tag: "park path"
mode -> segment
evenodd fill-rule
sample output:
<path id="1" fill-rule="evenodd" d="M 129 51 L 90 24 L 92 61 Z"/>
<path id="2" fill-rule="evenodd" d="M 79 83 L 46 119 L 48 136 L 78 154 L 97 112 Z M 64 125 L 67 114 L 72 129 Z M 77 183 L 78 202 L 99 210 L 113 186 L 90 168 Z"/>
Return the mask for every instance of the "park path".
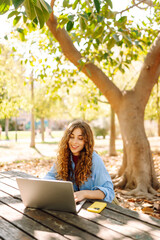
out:
<path id="1" fill-rule="evenodd" d="M 46 143 L 40 143 L 40 141 L 37 141 L 36 146 L 36 148 L 31 148 L 30 145 L 30 141 L 29 139 L 27 140 L 18 140 L 18 142 L 12 141 L 0 141 L 0 163 L 5 162 L 11 162 L 21 160 L 29 160 L 42 157 L 55 157 L 57 152 L 58 146 L 58 144 L 54 144 L 48 142 L 54 141 L 52 142 L 59 142 L 60 139 L 46 139 Z M 108 151 L 109 145 L 109 138 L 105 138 L 107 139 L 96 139 L 95 144 L 95 149 L 99 152 Z M 160 137 L 151 137 L 153 138 L 149 138 L 149 141 L 151 146 L 151 150 L 154 151 L 160 152 Z M 122 141 L 121 139 L 117 139 L 116 142 L 116 150 L 119 150 L 123 148 Z"/>

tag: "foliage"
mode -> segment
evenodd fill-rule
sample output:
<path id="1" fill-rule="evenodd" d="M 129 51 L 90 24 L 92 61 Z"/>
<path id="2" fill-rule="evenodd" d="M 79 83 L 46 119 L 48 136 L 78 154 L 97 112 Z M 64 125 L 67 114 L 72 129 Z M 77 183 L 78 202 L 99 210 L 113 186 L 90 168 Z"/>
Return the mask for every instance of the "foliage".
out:
<path id="1" fill-rule="evenodd" d="M 23 69 L 19 61 L 14 55 L 12 50 L 8 49 L 3 46 L 1 46 L 2 51 L 0 57 L 0 118 L 2 119 L 9 118 L 12 116 L 18 116 L 19 112 L 20 109 L 24 108 L 25 104 L 25 100 L 24 96 L 25 88 L 23 81 L 24 78 L 23 73 Z"/>
<path id="2" fill-rule="evenodd" d="M 118 70 L 124 73 L 126 69 L 132 61 L 138 60 L 140 50 L 143 51 L 146 46 L 150 46 L 158 32 L 158 30 L 154 30 L 153 23 L 151 14 L 148 18 L 149 25 L 145 22 L 140 23 L 142 25 L 136 24 L 135 17 L 131 16 L 125 8 L 124 11 L 117 11 L 113 10 L 112 1 L 83 1 L 83 2 L 75 0 L 73 4 L 71 4 L 71 1 L 63 1 L 62 11 L 58 19 L 60 27 L 66 26 L 67 31 L 69 31 L 71 36 L 73 40 L 79 47 L 84 58 L 83 63 L 87 61 L 95 62 L 96 64 L 102 62 L 106 65 L 108 69 L 111 69 L 109 76 L 111 76 L 117 72 Z M 80 44 L 83 40 L 84 38 L 85 44 Z M 60 6 L 60 0 L 57 5 Z"/>
<path id="3" fill-rule="evenodd" d="M 160 9 L 158 1 L 154 1 L 154 7 L 151 14 L 146 17 L 147 22 L 142 20 L 141 24 L 135 21 L 136 16 L 132 16 L 132 9 L 137 8 L 137 6 L 141 6 L 140 1 L 136 5 L 131 3 L 129 7 L 120 11 L 116 11 L 111 0 L 104 1 L 96 0 L 78 1 L 65 0 L 61 1 L 56 1 L 55 11 L 57 7 L 60 13 L 58 19 L 59 27 L 65 27 L 70 34 L 73 40 L 81 50 L 84 59 L 82 59 L 80 64 L 84 65 L 86 61 L 90 61 L 98 63 L 102 62 L 110 69 L 112 69 L 109 74 L 114 74 L 118 70 L 124 73 L 126 68 L 128 67 L 131 62 L 137 60 L 139 56 L 139 51 L 144 51 L 145 46 L 150 46 L 158 32 L 154 22 L 159 21 L 158 14 Z M 15 9 L 11 11 L 8 16 L 9 18 L 14 16 L 13 24 L 16 25 L 20 20 L 23 15 L 23 22 L 30 27 L 30 31 L 36 24 L 36 18 L 40 23 L 40 27 L 42 27 L 44 23 L 48 19 L 49 15 L 40 19 L 44 14 L 45 16 L 48 7 L 48 14 L 50 13 L 51 9 L 45 1 L 41 0 L 19 0 L 15 1 L 2 1 L 0 5 L 0 10 L 1 14 L 8 13 L 9 6 L 13 4 Z M 25 29 L 21 28 L 16 28 L 23 40 L 25 36 Z M 27 22 L 27 18 L 33 20 L 31 25 Z M 22 12 L 22 6 L 25 6 L 25 12 Z M 21 12 L 17 12 L 19 8 Z M 81 43 L 85 40 L 85 44 Z M 144 4 L 145 8 L 148 5 Z M 116 54 L 114 53 L 116 48 Z"/>
<path id="4" fill-rule="evenodd" d="M 46 1 L 42 0 L 5 0 L 7 1 L 1 0 L 0 3 L 0 14 L 4 14 L 9 11 L 11 6 L 13 5 L 15 9 L 10 12 L 8 16 L 8 18 L 10 18 L 14 16 L 14 19 L 13 24 L 15 25 L 19 22 L 22 17 L 24 22 L 28 21 L 27 20 L 27 16 L 30 20 L 32 20 L 34 24 L 40 23 L 39 24 L 41 29 L 43 27 L 45 22 L 48 20 L 49 16 L 52 11 L 51 7 L 50 7 Z M 24 12 L 22 7 L 25 7 L 25 11 Z"/>

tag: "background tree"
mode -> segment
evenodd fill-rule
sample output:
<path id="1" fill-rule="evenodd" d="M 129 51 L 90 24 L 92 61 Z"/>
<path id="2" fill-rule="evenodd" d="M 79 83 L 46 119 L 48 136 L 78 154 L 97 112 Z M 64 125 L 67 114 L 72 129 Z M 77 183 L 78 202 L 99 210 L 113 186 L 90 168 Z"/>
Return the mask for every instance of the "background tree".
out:
<path id="1" fill-rule="evenodd" d="M 5 127 L 6 139 L 8 139 L 9 121 L 10 118 L 19 116 L 19 113 L 20 109 L 24 109 L 26 105 L 26 101 L 24 97 L 24 94 L 26 89 L 24 85 L 24 69 L 21 64 L 19 60 L 20 56 L 16 55 L 14 51 L 1 45 L 0 66 L 0 119 L 5 119 Z"/>

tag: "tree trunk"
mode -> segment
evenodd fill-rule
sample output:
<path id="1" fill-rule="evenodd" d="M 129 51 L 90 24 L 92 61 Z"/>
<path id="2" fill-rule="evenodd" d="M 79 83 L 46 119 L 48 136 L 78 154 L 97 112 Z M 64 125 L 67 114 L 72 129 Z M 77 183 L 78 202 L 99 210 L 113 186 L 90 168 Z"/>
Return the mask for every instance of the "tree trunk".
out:
<path id="1" fill-rule="evenodd" d="M 159 34 L 153 44 L 145 59 L 136 84 L 132 91 L 121 91 L 106 75 L 102 70 L 92 63 L 86 63 L 81 70 L 85 74 L 92 80 L 108 100 L 118 117 L 123 141 L 124 149 L 123 163 L 118 173 L 121 178 L 121 180 L 115 185 L 127 188 L 134 189 L 131 194 L 142 195 L 146 195 L 149 193 L 156 193 L 152 188 L 158 189 L 159 184 L 155 174 L 151 152 L 149 143 L 146 136 L 144 128 L 144 111 L 153 87 L 157 83 L 160 72 L 160 34 Z M 70 37 L 64 28 L 58 28 L 56 17 L 52 13 L 47 23 L 50 30 L 56 39 L 60 44 L 62 50 L 66 58 L 68 58 L 76 67 L 80 69 L 79 61 L 82 57 L 80 52 L 75 47 Z M 54 5 L 54 0 L 52 0 L 51 5 Z"/>
<path id="2" fill-rule="evenodd" d="M 5 130 L 6 140 L 9 140 L 9 134 L 8 136 L 9 126 L 9 119 L 7 117 L 5 120 Z"/>
<path id="3" fill-rule="evenodd" d="M 160 138 L 160 117 L 158 120 L 158 135 Z"/>
<path id="4" fill-rule="evenodd" d="M 117 156 L 116 148 L 115 143 L 116 139 L 116 135 L 115 120 L 115 114 L 113 110 L 112 109 L 111 107 L 111 112 L 110 127 L 110 138 L 109 151 L 109 155 L 112 156 Z"/>
<path id="5" fill-rule="evenodd" d="M 34 112 L 34 84 L 33 73 L 31 76 L 31 100 L 32 104 L 31 117 L 31 140 L 30 147 L 35 147 L 35 127 Z"/>
<path id="6" fill-rule="evenodd" d="M 139 102 L 135 102 L 135 96 L 130 92 L 128 92 L 125 100 L 123 104 L 121 105 L 121 109 L 118 114 L 119 124 L 120 122 L 121 131 L 124 147 L 124 153 L 123 162 L 121 167 L 118 173 L 118 177 L 114 182 L 116 187 L 120 187 L 128 189 L 134 189 L 128 193 L 130 194 L 135 195 L 142 195 L 147 197 L 151 196 L 147 193 L 155 193 L 154 189 L 157 189 L 159 185 L 154 169 L 152 155 L 150 149 L 150 145 L 145 132 L 144 123 L 144 116 L 143 111 L 139 105 Z M 128 111 L 125 110 L 128 109 Z"/>
<path id="7" fill-rule="evenodd" d="M 42 142 L 44 142 L 44 134 L 45 130 L 44 123 L 44 118 L 41 118 L 41 132 Z"/>

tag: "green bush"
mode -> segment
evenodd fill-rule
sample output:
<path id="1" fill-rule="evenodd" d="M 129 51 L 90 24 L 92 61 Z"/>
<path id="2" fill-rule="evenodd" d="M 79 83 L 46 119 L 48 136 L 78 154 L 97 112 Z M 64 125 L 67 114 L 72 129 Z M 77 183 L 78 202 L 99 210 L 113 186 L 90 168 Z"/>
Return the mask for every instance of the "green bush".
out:
<path id="1" fill-rule="evenodd" d="M 93 128 L 94 134 L 97 138 L 99 136 L 103 136 L 103 139 L 105 139 L 105 135 L 106 136 L 108 131 L 107 130 L 106 128 L 94 127 Z"/>

